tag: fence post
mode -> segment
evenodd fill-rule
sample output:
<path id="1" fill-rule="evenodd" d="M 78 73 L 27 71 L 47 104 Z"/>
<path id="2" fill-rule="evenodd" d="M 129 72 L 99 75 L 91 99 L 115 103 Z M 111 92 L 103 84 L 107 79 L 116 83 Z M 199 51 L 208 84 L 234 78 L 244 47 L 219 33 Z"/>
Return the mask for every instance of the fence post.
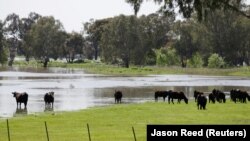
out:
<path id="1" fill-rule="evenodd" d="M 91 137 L 90 133 L 89 124 L 87 123 L 88 137 L 89 135 L 89 141 L 91 141 Z"/>
<path id="2" fill-rule="evenodd" d="M 132 128 L 133 133 L 134 137 L 134 140 L 137 141 L 135 131 L 133 125 Z"/>
<path id="3" fill-rule="evenodd" d="M 47 126 L 46 120 L 45 122 L 45 126 L 47 138 L 47 141 L 49 141 L 49 136 Z"/>
<path id="4" fill-rule="evenodd" d="M 7 127 L 8 137 L 8 141 L 10 141 L 10 136 L 9 125 L 8 118 L 7 120 Z"/>

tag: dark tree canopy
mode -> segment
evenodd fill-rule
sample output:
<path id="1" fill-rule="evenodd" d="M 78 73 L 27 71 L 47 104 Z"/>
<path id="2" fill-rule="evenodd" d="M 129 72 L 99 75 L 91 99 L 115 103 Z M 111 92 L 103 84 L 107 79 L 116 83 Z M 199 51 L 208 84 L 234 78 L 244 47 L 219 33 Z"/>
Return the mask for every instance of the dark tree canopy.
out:
<path id="1" fill-rule="evenodd" d="M 176 8 L 179 9 L 179 13 L 183 15 L 184 18 L 190 18 L 193 13 L 196 13 L 197 15 L 198 20 L 200 21 L 205 18 L 209 12 L 214 10 L 217 9 L 224 10 L 229 9 L 233 11 L 235 11 L 244 16 L 248 18 L 250 18 L 250 15 L 244 11 L 244 6 L 243 4 L 244 0 L 154 0 L 156 3 L 160 5 L 160 11 L 164 13 L 166 13 L 173 12 Z M 141 4 L 142 2 L 143 4 L 143 0 L 126 0 L 126 2 L 131 4 L 134 8 L 136 14 L 137 13 Z M 150 0 L 146 0 L 148 1 Z"/>

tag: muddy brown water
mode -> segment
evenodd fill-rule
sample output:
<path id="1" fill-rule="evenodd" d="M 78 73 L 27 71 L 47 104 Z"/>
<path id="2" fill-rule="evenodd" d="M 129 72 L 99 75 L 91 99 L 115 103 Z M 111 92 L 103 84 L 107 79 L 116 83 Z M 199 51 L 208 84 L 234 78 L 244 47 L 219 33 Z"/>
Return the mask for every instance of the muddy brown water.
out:
<path id="1" fill-rule="evenodd" d="M 43 99 L 44 94 L 50 91 L 55 91 L 55 99 L 54 108 L 48 110 L 56 111 L 69 111 L 83 109 L 95 106 L 102 106 L 114 104 L 113 94 L 115 90 L 122 90 L 123 94 L 122 103 L 126 104 L 150 101 L 154 101 L 154 92 L 157 90 L 168 90 L 183 91 L 189 99 L 193 99 L 193 94 L 194 90 L 202 91 L 208 94 L 215 88 L 223 91 L 227 93 L 232 89 L 242 89 L 250 92 L 250 77 L 235 77 L 213 76 L 191 75 L 152 75 L 141 77 L 123 77 L 92 74 L 86 74 L 83 70 L 79 69 L 52 68 L 46 69 L 28 69 L 12 68 L 10 69 L 0 70 L 0 118 L 11 117 L 26 114 L 34 114 L 46 111 Z M 16 109 L 16 102 L 11 93 L 15 91 L 20 92 L 27 92 L 29 95 L 29 99 L 27 109 Z"/>

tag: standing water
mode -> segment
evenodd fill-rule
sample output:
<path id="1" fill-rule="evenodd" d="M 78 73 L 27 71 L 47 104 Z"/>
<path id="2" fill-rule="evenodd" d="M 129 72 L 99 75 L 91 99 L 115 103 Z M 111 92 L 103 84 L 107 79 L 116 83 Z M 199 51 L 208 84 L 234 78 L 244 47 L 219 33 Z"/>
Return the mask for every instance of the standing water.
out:
<path id="1" fill-rule="evenodd" d="M 43 98 L 44 94 L 51 91 L 55 91 L 55 101 L 53 111 L 69 111 L 83 109 L 90 107 L 114 104 L 114 99 L 113 95 L 116 90 L 121 90 L 123 93 L 122 103 L 133 103 L 149 101 L 154 101 L 154 92 L 157 90 L 169 90 L 182 91 L 192 100 L 194 90 L 197 90 L 209 93 L 215 88 L 227 92 L 235 88 L 250 91 L 250 78 L 246 77 L 232 77 L 212 76 L 190 75 L 152 75 L 141 77 L 124 77 L 104 75 L 90 74 L 85 73 L 83 70 L 79 69 L 52 68 L 46 69 L 26 69 L 12 68 L 12 69 L 0 71 L 0 117 L 7 117 L 18 116 L 20 113 L 25 114 L 30 114 L 39 112 L 43 112 L 46 110 Z M 27 92 L 29 95 L 28 105 L 26 110 L 16 109 L 16 101 L 12 94 L 13 91 L 20 92 Z M 22 103 L 22 109 L 24 106 Z"/>

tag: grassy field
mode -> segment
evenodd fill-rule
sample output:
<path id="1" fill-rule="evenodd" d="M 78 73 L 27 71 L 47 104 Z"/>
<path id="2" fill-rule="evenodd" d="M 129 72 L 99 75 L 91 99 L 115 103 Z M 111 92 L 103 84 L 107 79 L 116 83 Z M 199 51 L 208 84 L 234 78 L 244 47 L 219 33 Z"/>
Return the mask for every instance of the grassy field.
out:
<path id="1" fill-rule="evenodd" d="M 9 119 L 10 131 L 12 141 L 45 141 L 46 137 L 44 121 L 47 121 L 48 128 L 50 139 L 52 141 L 87 141 L 88 137 L 86 125 L 88 123 L 90 127 L 91 136 L 93 141 L 133 141 L 132 126 L 134 127 L 138 141 L 146 141 L 146 125 L 149 124 L 224 124 L 250 124 L 250 103 L 245 104 L 237 103 L 238 104 L 228 101 L 224 104 L 207 104 L 207 110 L 198 110 L 193 100 L 186 105 L 182 102 L 181 104 L 170 104 L 162 102 L 154 103 L 156 102 L 151 102 L 136 104 L 124 104 L 91 108 L 84 110 L 72 112 L 52 113 L 35 114 L 21 117 L 16 117 Z M 6 120 L 2 119 L 0 121 L 0 141 L 8 141 L 7 137 Z"/>
<path id="2" fill-rule="evenodd" d="M 73 68 L 81 68 L 90 73 L 105 74 L 110 75 L 129 76 L 140 75 L 161 74 L 187 74 L 208 75 L 213 75 L 234 76 L 250 76 L 250 67 L 229 68 L 223 69 L 200 68 L 189 68 L 173 67 L 169 67 L 147 66 L 140 67 L 136 66 L 132 66 L 129 68 L 124 68 L 120 66 L 114 65 L 109 65 L 101 63 L 88 61 L 84 63 L 65 63 L 56 61 L 53 61 L 49 62 L 48 67 L 52 67 Z M 34 61 L 31 61 L 28 63 L 24 61 L 15 61 L 14 64 L 15 66 L 24 67 L 38 67 L 36 68 L 42 67 L 42 66 L 41 62 L 40 64 Z"/>

